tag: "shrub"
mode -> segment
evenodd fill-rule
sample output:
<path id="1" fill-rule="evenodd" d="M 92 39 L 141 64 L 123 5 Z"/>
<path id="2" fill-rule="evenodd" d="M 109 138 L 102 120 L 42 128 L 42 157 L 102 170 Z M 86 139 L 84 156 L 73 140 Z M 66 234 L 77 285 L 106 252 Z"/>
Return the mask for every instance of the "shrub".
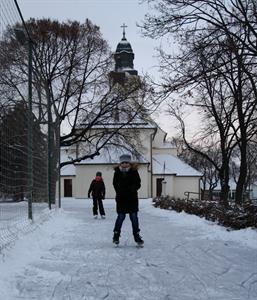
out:
<path id="1" fill-rule="evenodd" d="M 207 201 L 195 199 L 176 199 L 172 197 L 167 196 L 163 197 L 158 197 L 153 199 L 153 205 L 162 209 L 174 210 L 179 212 L 183 211 L 189 214 L 193 214 L 204 218 L 208 220 L 213 221 L 228 228 L 239 229 L 250 227 L 257 228 L 257 205 L 250 202 L 246 202 L 243 206 L 238 206 L 232 203 L 230 204 L 229 208 L 225 209 L 219 202 L 215 201 Z"/>

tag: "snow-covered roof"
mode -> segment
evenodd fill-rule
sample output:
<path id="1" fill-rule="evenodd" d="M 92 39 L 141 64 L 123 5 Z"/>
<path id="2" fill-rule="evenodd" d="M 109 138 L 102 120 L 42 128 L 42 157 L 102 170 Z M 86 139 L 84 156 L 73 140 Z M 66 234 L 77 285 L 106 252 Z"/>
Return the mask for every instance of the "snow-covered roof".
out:
<path id="1" fill-rule="evenodd" d="M 156 127 L 156 126 L 150 123 L 142 122 L 136 122 L 128 124 L 123 122 L 114 122 L 116 123 L 102 124 L 97 124 L 92 126 L 92 129 L 120 129 L 118 128 L 126 129 L 130 128 L 131 129 L 155 129 Z M 87 124 L 82 124 L 81 123 L 80 128 L 82 128 Z"/>
<path id="2" fill-rule="evenodd" d="M 91 164 L 89 165 L 96 164 L 118 164 L 119 162 L 119 158 L 122 154 L 126 154 L 130 151 L 127 151 L 121 148 L 122 149 L 115 147 L 115 149 L 111 148 L 107 149 L 102 149 L 99 156 L 95 156 L 93 159 L 89 158 L 81 161 L 82 162 L 76 163 L 76 165 L 83 164 Z M 148 163 L 148 161 L 141 155 L 136 156 L 136 155 L 131 154 L 132 158 L 132 162 L 143 163 Z"/>
<path id="3" fill-rule="evenodd" d="M 106 164 L 118 164 L 119 162 L 119 158 L 122 154 L 126 154 L 130 152 L 125 150 L 124 149 L 115 147 L 115 149 L 110 147 L 102 149 L 99 156 L 95 156 L 93 159 L 89 158 L 76 163 L 74 164 L 77 165 L 81 165 Z M 76 175 L 76 169 L 74 165 L 65 165 L 61 170 L 61 175 L 64 176 L 72 176 Z M 132 162 L 141 163 L 148 163 L 148 162 L 145 157 L 139 154 L 135 155 L 131 154 L 132 158 Z M 61 162 L 63 162 L 71 160 L 73 156 L 76 157 L 70 153 L 68 153 L 65 149 L 63 150 L 62 148 L 61 155 Z"/>
<path id="4" fill-rule="evenodd" d="M 67 165 L 61 168 L 61 176 L 75 176 L 76 174 L 75 166 L 72 164 L 68 165 Z"/>
<path id="5" fill-rule="evenodd" d="M 157 155 L 153 155 L 153 173 L 154 175 L 163 174 L 169 175 L 173 174 L 177 176 L 202 176 L 202 174 L 181 160 L 177 157 L 170 154 L 164 154 L 166 155 L 160 154 L 155 154 Z"/>
<path id="6" fill-rule="evenodd" d="M 117 68 L 117 70 L 115 71 L 120 72 L 118 71 L 122 72 L 134 70 L 133 68 L 129 67 L 125 66 L 127 67 L 123 67 Z"/>
<path id="7" fill-rule="evenodd" d="M 92 129 L 111 128 L 154 128 L 154 130 L 157 126 L 152 120 L 148 120 L 138 115 L 134 116 L 127 113 L 127 111 L 119 111 L 118 114 L 118 120 L 115 119 L 114 115 L 111 115 L 111 114 L 107 117 L 100 120 L 96 123 L 92 125 L 90 125 Z M 90 120 L 89 118 L 85 118 L 78 127 L 79 128 L 77 129 L 86 127 L 90 124 Z M 130 121 L 129 120 L 130 117 L 134 117 Z M 92 117 L 93 113 L 91 116 Z"/>

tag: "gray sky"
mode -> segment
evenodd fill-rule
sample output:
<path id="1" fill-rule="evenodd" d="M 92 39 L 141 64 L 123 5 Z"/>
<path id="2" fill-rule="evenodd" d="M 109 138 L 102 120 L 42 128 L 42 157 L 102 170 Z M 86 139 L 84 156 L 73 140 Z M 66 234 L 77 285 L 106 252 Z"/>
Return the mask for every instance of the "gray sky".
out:
<path id="1" fill-rule="evenodd" d="M 132 47 L 135 54 L 134 66 L 142 75 L 142 72 L 148 72 L 152 74 L 156 73 L 156 69 L 152 68 L 157 65 L 156 53 L 154 49 L 160 42 L 143 37 L 139 29 L 135 24 L 142 21 L 145 15 L 148 11 L 148 4 L 139 4 L 140 0 L 18 0 L 18 2 L 25 20 L 31 17 L 37 18 L 46 17 L 57 19 L 60 21 L 73 20 L 77 20 L 82 22 L 88 17 L 94 24 L 99 25 L 104 38 L 108 41 L 112 51 L 115 51 L 116 47 L 122 36 L 122 29 L 120 26 L 124 23 L 128 26 L 126 29 L 126 36 Z"/>
<path id="2" fill-rule="evenodd" d="M 156 79 L 158 76 L 158 61 L 155 49 L 161 42 L 149 38 L 143 37 L 139 29 L 136 24 L 141 22 L 147 12 L 153 12 L 146 3 L 140 5 L 140 0 L 18 0 L 21 11 L 25 20 L 31 17 L 38 18 L 47 17 L 45 18 L 58 19 L 59 21 L 74 20 L 82 22 L 87 18 L 100 27 L 103 37 L 108 41 L 112 51 L 114 52 L 118 43 L 122 37 L 122 29 L 120 26 L 124 23 L 128 26 L 126 29 L 126 36 L 132 47 L 135 55 L 134 68 L 141 74 L 147 72 Z M 163 111 L 155 118 L 159 125 L 170 135 L 174 132 L 174 124 L 172 124 L 169 117 L 164 116 Z"/>

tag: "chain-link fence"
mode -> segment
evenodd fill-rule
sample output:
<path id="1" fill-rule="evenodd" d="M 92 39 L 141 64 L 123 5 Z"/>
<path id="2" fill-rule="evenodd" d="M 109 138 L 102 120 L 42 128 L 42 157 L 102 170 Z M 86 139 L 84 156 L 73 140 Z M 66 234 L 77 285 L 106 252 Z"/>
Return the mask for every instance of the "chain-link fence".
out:
<path id="1" fill-rule="evenodd" d="M 56 168 L 50 161 L 52 145 L 57 144 L 49 136 L 48 107 L 47 98 L 38 88 L 40 79 L 34 72 L 37 59 L 33 50 L 34 44 L 16 1 L 12 0 L 1 0 L 0 5 L 0 142 L 0 249 L 15 237 L 22 228 L 28 227 L 29 219 L 37 219 L 38 215 L 46 208 L 50 208 L 54 198 L 56 179 Z"/>

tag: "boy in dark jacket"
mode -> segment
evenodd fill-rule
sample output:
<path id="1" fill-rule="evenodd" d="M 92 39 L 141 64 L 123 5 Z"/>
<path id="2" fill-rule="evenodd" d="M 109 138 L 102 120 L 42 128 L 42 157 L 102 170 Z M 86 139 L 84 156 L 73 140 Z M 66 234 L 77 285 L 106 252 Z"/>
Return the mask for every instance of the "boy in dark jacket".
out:
<path id="1" fill-rule="evenodd" d="M 105 198 L 105 185 L 102 176 L 101 172 L 97 172 L 96 175 L 95 179 L 91 182 L 88 192 L 88 198 L 90 198 L 90 194 L 92 193 L 93 203 L 93 212 L 94 218 L 97 218 L 98 216 L 98 208 L 99 206 L 99 211 L 102 219 L 106 218 L 105 217 L 105 213 L 102 200 Z"/>
<path id="2" fill-rule="evenodd" d="M 134 239 L 137 244 L 142 246 L 144 242 L 139 234 L 140 230 L 139 228 L 138 215 L 138 195 L 137 191 L 141 186 L 141 180 L 139 174 L 137 170 L 131 163 L 131 156 L 126 154 L 120 157 L 120 164 L 117 168 L 116 166 L 113 179 L 113 185 L 116 192 L 116 208 L 118 215 L 115 223 L 113 239 L 113 243 L 119 244 L 119 239 L 122 225 L 127 213 L 129 215 L 132 225 Z"/>

